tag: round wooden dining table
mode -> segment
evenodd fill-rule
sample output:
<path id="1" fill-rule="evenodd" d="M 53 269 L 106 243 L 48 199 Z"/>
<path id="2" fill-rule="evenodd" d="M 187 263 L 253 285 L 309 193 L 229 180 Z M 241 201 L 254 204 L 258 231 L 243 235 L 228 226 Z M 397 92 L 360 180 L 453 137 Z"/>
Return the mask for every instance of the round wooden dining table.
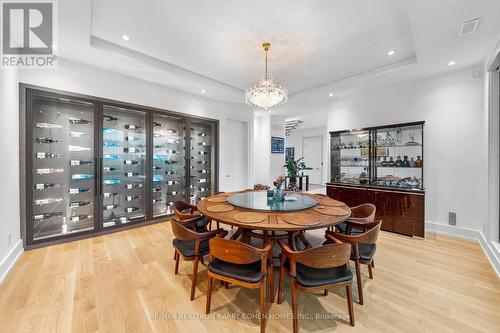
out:
<path id="1" fill-rule="evenodd" d="M 200 213 L 215 221 L 237 227 L 237 230 L 230 239 L 236 239 L 240 236 L 242 241 L 247 241 L 252 237 L 262 238 L 265 245 L 270 239 L 287 238 L 291 247 L 297 249 L 296 240 L 300 240 L 306 248 L 311 247 L 304 235 L 303 231 L 330 227 L 345 221 L 351 216 L 351 209 L 342 202 L 321 195 L 293 192 L 285 192 L 285 201 L 278 201 L 267 197 L 267 192 L 247 190 L 240 192 L 230 192 L 220 193 L 206 198 L 200 201 L 197 206 Z"/>

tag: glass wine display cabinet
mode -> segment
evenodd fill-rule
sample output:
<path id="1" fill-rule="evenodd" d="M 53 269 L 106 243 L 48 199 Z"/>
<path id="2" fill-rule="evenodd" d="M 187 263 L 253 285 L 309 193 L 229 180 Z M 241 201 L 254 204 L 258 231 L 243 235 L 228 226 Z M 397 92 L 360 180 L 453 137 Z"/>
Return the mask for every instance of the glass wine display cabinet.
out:
<path id="1" fill-rule="evenodd" d="M 21 86 L 24 113 L 21 118 L 22 148 L 21 182 L 24 212 L 22 229 L 26 247 L 37 246 L 44 243 L 75 238 L 161 219 L 173 214 L 173 203 L 179 199 L 193 204 L 217 191 L 218 124 L 216 120 L 195 118 L 171 112 L 85 96 L 63 93 L 36 87 Z"/>
<path id="2" fill-rule="evenodd" d="M 424 122 L 412 122 L 414 123 L 399 124 L 341 131 L 331 132 L 331 181 L 327 185 L 327 194 L 331 197 L 344 202 L 351 207 L 365 203 L 374 203 L 377 208 L 376 219 L 383 220 L 382 229 L 408 235 L 424 236 L 424 213 L 425 199 L 423 166 L 424 162 Z"/>

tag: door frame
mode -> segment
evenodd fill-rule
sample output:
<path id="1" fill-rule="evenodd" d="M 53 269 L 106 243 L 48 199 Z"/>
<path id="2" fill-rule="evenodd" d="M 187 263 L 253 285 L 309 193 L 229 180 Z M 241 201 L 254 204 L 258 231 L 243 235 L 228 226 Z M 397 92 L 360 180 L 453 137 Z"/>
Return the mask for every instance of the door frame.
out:
<path id="1" fill-rule="evenodd" d="M 245 180 L 245 189 L 249 188 L 249 184 L 251 183 L 251 172 L 252 174 L 251 165 L 251 157 L 252 145 L 251 147 L 252 138 L 251 133 L 253 132 L 253 128 L 250 128 L 251 124 L 250 120 L 245 118 L 240 118 L 236 116 L 231 116 L 226 119 L 226 126 L 228 126 L 229 121 L 235 121 L 243 123 L 246 127 L 246 139 L 247 143 L 245 148 L 247 149 L 246 156 L 247 163 L 246 170 L 246 174 L 244 178 Z M 224 171 L 223 180 L 222 182 L 225 186 L 225 173 Z M 229 156 L 225 156 L 225 158 L 229 159 Z M 228 141 L 228 138 L 224 139 Z M 225 172 L 224 168 L 223 169 Z"/>
<path id="2" fill-rule="evenodd" d="M 321 143 L 320 156 L 321 160 L 320 173 L 320 183 L 316 185 L 321 185 L 323 184 L 324 168 L 324 150 L 323 152 L 324 144 L 323 135 L 315 135 L 313 136 L 306 136 L 302 137 L 301 150 L 302 148 L 302 156 L 305 156 L 304 141 L 307 139 L 319 138 Z"/>

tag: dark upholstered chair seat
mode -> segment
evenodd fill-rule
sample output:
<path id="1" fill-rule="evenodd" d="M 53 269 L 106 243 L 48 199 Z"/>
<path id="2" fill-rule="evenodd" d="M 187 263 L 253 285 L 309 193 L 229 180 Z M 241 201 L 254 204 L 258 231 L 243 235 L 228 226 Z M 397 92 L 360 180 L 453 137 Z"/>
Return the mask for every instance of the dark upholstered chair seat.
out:
<path id="1" fill-rule="evenodd" d="M 242 281 L 250 283 L 256 283 L 260 282 L 262 278 L 261 267 L 261 260 L 250 264 L 237 264 L 231 263 L 218 259 L 214 259 L 209 263 L 208 268 L 211 272 L 220 275 Z"/>
<path id="2" fill-rule="evenodd" d="M 191 257 L 195 255 L 195 240 L 184 241 L 176 239 L 174 239 L 173 242 L 173 246 L 185 257 Z M 209 240 L 207 239 L 200 242 L 200 254 L 203 255 L 207 254 L 209 251 Z"/>
<path id="3" fill-rule="evenodd" d="M 373 257 L 375 253 L 376 248 L 376 244 L 370 244 L 358 243 L 358 245 L 360 257 L 361 260 L 369 261 L 372 260 Z"/>
<path id="4" fill-rule="evenodd" d="M 310 267 L 296 262 L 296 282 L 305 287 L 319 287 L 324 285 L 340 283 L 345 282 L 352 280 L 353 276 L 352 272 L 348 269 L 342 266 L 333 268 L 327 268 L 323 269 Z M 290 268 L 290 264 L 288 260 L 284 263 L 288 270 Z"/>
<path id="5" fill-rule="evenodd" d="M 341 222 L 343 223 L 340 223 L 334 226 L 338 229 L 336 230 L 338 230 L 343 233 L 346 233 L 347 225 L 345 222 Z"/>

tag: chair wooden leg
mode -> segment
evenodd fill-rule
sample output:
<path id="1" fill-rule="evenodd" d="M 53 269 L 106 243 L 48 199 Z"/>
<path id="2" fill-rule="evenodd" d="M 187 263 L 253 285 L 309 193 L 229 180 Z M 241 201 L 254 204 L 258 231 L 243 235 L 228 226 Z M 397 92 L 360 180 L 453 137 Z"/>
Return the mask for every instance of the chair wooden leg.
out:
<path id="1" fill-rule="evenodd" d="M 213 279 L 209 274 L 208 279 L 207 297 L 206 304 L 206 314 L 209 314 L 211 305 L 211 301 L 212 285 L 212 281 Z"/>
<path id="2" fill-rule="evenodd" d="M 353 303 L 352 288 L 350 284 L 346 286 L 346 292 L 347 296 L 348 308 L 350 318 L 350 322 L 351 326 L 355 327 L 354 311 L 353 307 Z"/>
<path id="3" fill-rule="evenodd" d="M 216 221 L 217 229 L 219 229 L 220 228 L 219 221 Z"/>
<path id="4" fill-rule="evenodd" d="M 270 295 L 269 293 L 270 303 L 274 303 L 274 295 L 275 297 L 274 290 L 274 276 L 272 263 L 269 269 L 269 289 Z"/>
<path id="5" fill-rule="evenodd" d="M 293 330 L 294 333 L 298 333 L 299 330 L 298 321 L 297 295 L 298 289 L 297 291 L 296 283 L 294 278 L 292 278 L 290 282 L 291 286 L 292 309 Z"/>
<path id="6" fill-rule="evenodd" d="M 328 289 L 325 289 L 324 292 L 324 296 L 328 296 Z"/>
<path id="7" fill-rule="evenodd" d="M 267 284 L 266 281 L 267 277 L 263 277 L 261 284 L 260 293 L 260 312 L 261 316 L 260 321 L 260 332 L 263 333 L 265 332 L 266 320 L 266 302 L 267 304 L 266 295 Z"/>
<path id="8" fill-rule="evenodd" d="M 224 282 L 224 288 L 227 289 L 228 289 L 229 283 L 228 282 Z"/>
<path id="9" fill-rule="evenodd" d="M 180 253 L 176 250 L 176 255 L 175 270 L 175 275 L 179 274 L 178 273 L 179 263 L 180 256 Z"/>
<path id="10" fill-rule="evenodd" d="M 173 257 L 174 261 L 175 261 L 177 257 L 177 251 L 174 247 L 174 259 Z"/>
<path id="11" fill-rule="evenodd" d="M 357 284 L 358 291 L 358 295 L 359 301 L 358 299 L 359 304 L 363 305 L 363 294 L 361 276 L 361 272 L 359 260 L 355 260 L 355 265 Z"/>
<path id="12" fill-rule="evenodd" d="M 225 285 L 223 284 L 225 284 L 223 280 L 218 280 L 220 281 L 220 285 L 223 286 Z"/>
<path id="13" fill-rule="evenodd" d="M 368 266 L 369 276 L 370 279 L 373 279 L 373 275 L 372 268 L 371 264 L 366 265 Z"/>
<path id="14" fill-rule="evenodd" d="M 199 256 L 196 256 L 194 260 L 193 267 L 193 273 L 191 291 L 190 300 L 193 300 L 194 298 L 196 286 L 197 276 L 198 266 Z"/>
<path id="15" fill-rule="evenodd" d="M 373 258 L 371 264 L 372 268 L 375 268 L 374 260 Z"/>
<path id="16" fill-rule="evenodd" d="M 285 271 L 284 265 L 280 265 L 279 279 L 278 282 L 278 295 L 277 304 L 281 304 L 283 299 L 283 283 Z"/>
<path id="17" fill-rule="evenodd" d="M 212 229 L 212 221 L 211 219 L 208 225 L 208 231 L 211 231 Z"/>

